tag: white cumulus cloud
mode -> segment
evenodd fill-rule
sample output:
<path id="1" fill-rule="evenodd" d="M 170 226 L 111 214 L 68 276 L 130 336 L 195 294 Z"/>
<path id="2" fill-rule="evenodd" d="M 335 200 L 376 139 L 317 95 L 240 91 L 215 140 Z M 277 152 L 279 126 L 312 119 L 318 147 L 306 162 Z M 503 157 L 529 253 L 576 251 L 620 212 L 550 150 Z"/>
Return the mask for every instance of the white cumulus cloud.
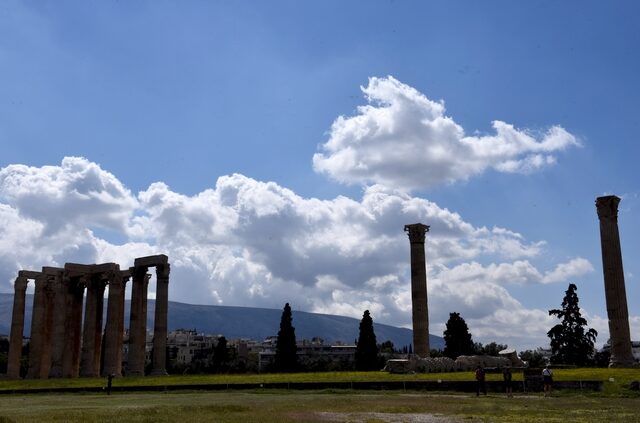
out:
<path id="1" fill-rule="evenodd" d="M 340 182 L 350 184 L 381 184 L 408 190 L 417 189 L 466 180 L 491 168 L 501 172 L 528 173 L 556 163 L 555 153 L 579 144 L 575 137 L 560 126 L 552 126 L 544 133 L 537 136 L 528 131 L 516 129 L 513 125 L 498 120 L 491 122 L 496 134 L 480 136 L 466 135 L 464 129 L 445 113 L 444 103 L 430 100 L 424 94 L 392 77 L 383 78 L 371 77 L 366 87 L 361 88 L 369 104 L 358 107 L 356 116 L 340 116 L 332 124 L 329 139 L 313 157 L 314 169 Z"/>

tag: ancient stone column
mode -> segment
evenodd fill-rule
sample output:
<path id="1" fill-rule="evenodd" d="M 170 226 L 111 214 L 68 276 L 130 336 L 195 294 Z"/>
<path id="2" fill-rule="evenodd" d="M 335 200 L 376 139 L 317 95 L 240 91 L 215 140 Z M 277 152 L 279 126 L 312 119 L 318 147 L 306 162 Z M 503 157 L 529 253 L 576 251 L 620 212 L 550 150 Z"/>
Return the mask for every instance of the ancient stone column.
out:
<path id="1" fill-rule="evenodd" d="M 42 330 L 42 336 L 40 358 L 40 373 L 38 377 L 42 379 L 48 378 L 50 371 L 52 362 L 53 340 L 54 321 L 58 280 L 57 269 L 49 267 L 43 267 L 43 271 L 46 275 L 47 281 L 45 285 L 45 309 Z"/>
<path id="2" fill-rule="evenodd" d="M 20 377 L 20 362 L 24 330 L 25 305 L 26 291 L 28 280 L 25 276 L 23 276 L 21 271 L 16 279 L 14 283 L 14 298 L 12 316 L 9 351 L 7 365 L 7 378 L 16 379 Z"/>
<path id="3" fill-rule="evenodd" d="M 81 351 L 82 317 L 82 312 L 84 297 L 84 290 L 88 283 L 88 275 L 83 276 L 69 277 L 68 293 L 66 305 L 67 337 L 67 341 L 64 346 L 63 365 L 63 377 L 70 378 L 74 378 L 79 376 L 80 359 Z"/>
<path id="4" fill-rule="evenodd" d="M 35 279 L 35 287 L 33 305 L 31 328 L 31 335 L 29 351 L 29 366 L 26 377 L 29 379 L 40 378 L 41 370 L 41 356 L 44 333 L 43 333 L 46 316 L 46 296 L 45 289 L 47 282 L 47 277 L 41 272 Z"/>
<path id="5" fill-rule="evenodd" d="M 107 317 L 105 332 L 104 347 L 104 366 L 102 370 L 102 376 L 114 375 L 115 376 L 121 376 L 122 360 L 123 330 L 123 320 L 121 316 L 124 310 L 124 284 L 122 276 L 117 264 L 114 272 L 110 275 L 108 300 Z"/>
<path id="6" fill-rule="evenodd" d="M 609 325 L 611 348 L 610 367 L 627 367 L 634 364 L 631 345 L 627 302 L 622 258 L 617 219 L 618 215 L 618 206 L 620 198 L 612 195 L 597 198 L 596 202 L 597 212 L 599 218 L 605 293 Z"/>
<path id="7" fill-rule="evenodd" d="M 63 359 L 65 346 L 68 342 L 68 331 L 66 317 L 66 305 L 68 293 L 69 281 L 63 277 L 63 270 L 60 269 L 55 272 L 54 277 L 51 283 L 54 298 L 52 310 L 52 325 L 50 345 L 51 345 L 51 364 L 48 376 L 58 378 L 63 376 Z"/>
<path id="8" fill-rule="evenodd" d="M 169 281 L 170 265 L 166 264 L 156 266 L 157 283 L 156 292 L 154 322 L 153 355 L 153 360 L 152 375 L 167 375 L 166 366 L 167 326 L 168 302 L 168 285 Z"/>
<path id="9" fill-rule="evenodd" d="M 429 230 L 429 226 L 419 223 L 404 226 L 404 231 L 407 232 L 410 240 L 411 256 L 411 275 L 412 297 L 412 312 L 414 353 L 421 357 L 428 357 L 430 353 L 428 325 L 428 310 L 427 287 L 425 253 L 424 245 L 425 241 L 425 233 Z"/>
<path id="10" fill-rule="evenodd" d="M 128 357 L 127 356 L 128 370 L 127 375 L 136 376 L 144 376 L 146 336 L 147 306 L 147 291 L 150 275 L 147 275 L 147 267 L 131 267 L 132 285 L 129 334 Z"/>
<path id="11" fill-rule="evenodd" d="M 101 342 L 102 338 L 102 328 L 103 298 L 105 285 L 102 279 L 102 274 L 96 274 L 91 277 L 87 289 L 82 345 L 80 369 L 80 376 L 85 377 L 98 377 L 100 373 Z"/>

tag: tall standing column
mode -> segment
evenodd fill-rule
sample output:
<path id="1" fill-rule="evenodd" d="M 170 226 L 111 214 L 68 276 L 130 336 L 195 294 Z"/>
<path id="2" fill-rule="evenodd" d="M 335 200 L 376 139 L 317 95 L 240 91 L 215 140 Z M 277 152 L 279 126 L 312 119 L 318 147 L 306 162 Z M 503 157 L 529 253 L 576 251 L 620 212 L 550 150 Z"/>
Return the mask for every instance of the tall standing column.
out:
<path id="1" fill-rule="evenodd" d="M 611 348 L 610 367 L 628 367 L 634 364 L 631 345 L 627 303 L 622 258 L 617 219 L 618 215 L 618 205 L 621 198 L 613 196 L 597 197 L 596 204 L 599 220 L 606 303 L 609 322 Z"/>
<path id="2" fill-rule="evenodd" d="M 82 348 L 80 370 L 80 376 L 87 377 L 94 377 L 99 376 L 100 368 L 102 330 L 103 297 L 105 285 L 101 273 L 91 277 L 87 290 L 87 296 L 85 308 L 85 315 L 83 333 Z"/>
<path id="3" fill-rule="evenodd" d="M 45 308 L 42 331 L 42 336 L 40 358 L 40 373 L 38 377 L 42 379 L 48 379 L 52 363 L 53 339 L 54 320 L 57 292 L 57 281 L 58 283 L 57 271 L 53 268 L 47 267 L 43 267 L 43 272 L 45 272 L 47 281 L 45 287 Z"/>
<path id="4" fill-rule="evenodd" d="M 167 375 L 166 366 L 167 326 L 168 300 L 168 285 L 169 281 L 170 265 L 166 264 L 156 266 L 157 282 L 156 291 L 154 324 L 153 353 L 153 362 L 152 375 Z"/>
<path id="5" fill-rule="evenodd" d="M 413 341 L 415 354 L 421 357 L 427 357 L 430 355 L 429 334 L 427 287 L 425 253 L 425 234 L 429 230 L 429 226 L 419 223 L 404 226 L 404 231 L 407 232 L 410 240 L 411 256 L 411 276 L 412 298 Z"/>
<path id="6" fill-rule="evenodd" d="M 118 361 L 120 364 L 121 375 L 124 374 L 124 369 L 123 365 L 124 361 L 124 343 L 125 321 L 125 298 L 126 286 L 130 278 L 130 274 L 129 269 L 125 271 L 120 271 L 121 275 L 123 287 L 121 291 L 121 297 L 119 302 L 120 308 L 118 313 L 119 319 L 119 326 L 121 331 L 120 346 L 118 353 Z"/>
<path id="7" fill-rule="evenodd" d="M 129 334 L 128 357 L 127 356 L 128 370 L 127 374 L 133 376 L 144 376 L 146 336 L 147 304 L 147 290 L 149 278 L 146 267 L 131 267 L 132 285 Z"/>
<path id="8" fill-rule="evenodd" d="M 56 272 L 52 286 L 54 293 L 54 297 L 52 323 L 52 337 L 50 342 L 52 346 L 51 353 L 51 366 L 48 376 L 58 378 L 63 376 L 63 361 L 65 345 L 69 342 L 69 333 L 67 325 L 66 306 L 69 288 L 69 283 L 68 279 L 64 278 L 62 269 Z"/>
<path id="9" fill-rule="evenodd" d="M 26 377 L 29 379 L 39 378 L 41 370 L 41 357 L 43 338 L 43 331 L 46 311 L 45 306 L 46 299 L 45 286 L 47 282 L 47 276 L 41 273 L 35 277 L 35 285 L 31 327 L 31 331 L 29 351 L 29 366 Z"/>
<path id="10" fill-rule="evenodd" d="M 84 291 L 88 281 L 87 276 L 76 277 L 69 278 L 69 292 L 67 296 L 66 311 L 66 318 L 68 331 L 67 335 L 68 341 L 64 346 L 63 367 L 63 377 L 70 378 L 78 377 L 79 373 L 81 349 L 82 319 L 82 311 L 84 296 Z"/>
<path id="11" fill-rule="evenodd" d="M 7 365 L 7 378 L 16 379 L 20 377 L 20 363 L 24 330 L 25 307 L 26 291 L 28 280 L 25 276 L 23 276 L 21 271 L 16 279 L 14 283 L 14 298 L 12 316 L 9 351 Z"/>
<path id="12" fill-rule="evenodd" d="M 103 376 L 113 375 L 116 376 L 121 376 L 122 358 L 123 332 L 122 319 L 120 315 L 123 311 L 124 294 L 124 284 L 120 270 L 117 264 L 115 269 L 109 280 L 109 287 L 107 315 L 104 344 L 104 367 L 102 371 Z"/>

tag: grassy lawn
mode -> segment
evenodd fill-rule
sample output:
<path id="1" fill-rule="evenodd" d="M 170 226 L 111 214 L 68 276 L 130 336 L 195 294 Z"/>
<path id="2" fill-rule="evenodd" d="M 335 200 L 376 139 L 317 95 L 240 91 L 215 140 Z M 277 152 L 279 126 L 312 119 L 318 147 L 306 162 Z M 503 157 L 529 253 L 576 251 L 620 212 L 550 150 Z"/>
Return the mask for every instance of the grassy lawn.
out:
<path id="1" fill-rule="evenodd" d="M 48 421 L 81 422 L 162 422 L 167 421 L 202 422 L 319 422 L 324 421 L 357 422 L 428 422 L 427 415 L 448 416 L 452 421 L 515 422 L 640 422 L 640 393 L 626 389 L 632 380 L 640 380 L 640 369 L 560 369 L 555 371 L 555 380 L 605 380 L 604 391 L 585 393 L 558 391 L 550 399 L 538 394 L 517 394 L 513 399 L 496 394 L 478 398 L 470 394 L 408 391 L 362 391 L 340 390 L 305 391 L 266 389 L 238 391 L 171 391 L 170 385 L 347 381 L 473 380 L 473 372 L 405 375 L 391 375 L 384 372 L 348 372 L 244 375 L 215 375 L 117 378 L 113 386 L 140 386 L 159 385 L 169 387 L 167 392 L 136 392 L 105 394 L 83 393 L 11 395 L 0 395 L 0 423 Z M 80 379 L 25 380 L 15 381 L 0 380 L 0 390 L 54 387 L 100 387 L 105 385 L 105 378 Z M 488 374 L 488 380 L 501 380 L 501 374 Z M 514 380 L 522 380 L 522 374 L 515 373 Z"/>
<path id="2" fill-rule="evenodd" d="M 113 386 L 159 386 L 206 384 L 266 383 L 307 382 L 407 381 L 425 380 L 474 381 L 473 372 L 461 372 L 400 375 L 383 372 L 325 372 L 323 373 L 262 374 L 204 375 L 174 375 L 159 377 L 126 377 L 114 379 Z M 579 368 L 581 369 L 560 369 L 554 370 L 554 379 L 558 381 L 569 380 L 599 380 L 606 381 L 604 394 L 634 394 L 626 388 L 632 380 L 640 380 L 640 369 Z M 15 380 L 0 380 L 0 390 L 61 387 L 103 387 L 106 383 L 105 378 L 79 378 L 75 379 Z M 502 381 L 502 374 L 487 374 L 487 381 Z M 513 381 L 522 381 L 522 373 L 513 373 Z"/>
<path id="3" fill-rule="evenodd" d="M 539 395 L 508 398 L 498 395 L 477 398 L 473 395 L 420 393 L 359 392 L 345 391 L 341 392 L 259 391 L 228 392 L 134 393 L 105 395 L 89 394 L 37 394 L 25 396 L 11 395 L 0 396 L 0 422 L 32 422 L 53 421 L 76 422 L 242 422 L 321 422 L 326 421 L 353 422 L 423 422 L 426 415 L 449 416 L 453 421 L 512 422 L 640 422 L 640 398 L 566 396 L 546 398 Z"/>

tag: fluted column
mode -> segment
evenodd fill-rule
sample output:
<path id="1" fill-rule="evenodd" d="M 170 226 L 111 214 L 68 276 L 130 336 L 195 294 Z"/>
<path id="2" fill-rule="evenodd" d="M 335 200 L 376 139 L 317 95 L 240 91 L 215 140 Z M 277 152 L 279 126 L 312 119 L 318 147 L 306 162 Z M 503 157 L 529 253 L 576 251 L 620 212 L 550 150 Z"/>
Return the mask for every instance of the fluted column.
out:
<path id="1" fill-rule="evenodd" d="M 28 279 L 20 274 L 20 272 L 14 283 L 14 297 L 11 328 L 9 349 L 7 367 L 7 378 L 16 379 L 20 377 L 20 363 L 24 331 L 25 303 Z"/>
<path id="2" fill-rule="evenodd" d="M 58 280 L 57 276 L 54 272 L 47 270 L 47 281 L 45 287 L 45 311 L 42 332 L 42 336 L 40 360 L 40 373 L 39 378 L 44 379 L 48 378 L 52 363 L 53 339 L 54 321 L 58 284 Z"/>
<path id="3" fill-rule="evenodd" d="M 46 309 L 45 308 L 46 299 L 45 286 L 47 282 L 47 277 L 43 274 L 39 274 L 35 279 L 35 287 L 33 305 L 31 328 L 31 336 L 29 350 L 29 366 L 26 377 L 30 379 L 39 378 L 41 370 L 41 358 L 43 338 L 43 333 Z"/>
<path id="4" fill-rule="evenodd" d="M 133 376 L 144 376 L 146 336 L 147 306 L 147 292 L 149 277 L 146 267 L 131 267 L 132 283 L 132 287 L 130 311 L 129 341 L 127 363 L 128 361 L 128 370 L 127 374 Z"/>
<path id="5" fill-rule="evenodd" d="M 430 356 L 429 335 L 427 284 L 426 273 L 425 250 L 424 246 L 425 240 L 425 234 L 429 230 L 429 226 L 419 223 L 404 226 L 404 231 L 407 232 L 410 240 L 411 256 L 412 317 L 413 325 L 413 335 L 414 353 L 421 357 L 426 357 Z"/>
<path id="6" fill-rule="evenodd" d="M 153 354 L 153 360 L 152 375 L 167 375 L 166 366 L 167 326 L 168 300 L 168 285 L 169 281 L 170 265 L 166 264 L 156 266 L 157 281 L 155 305 L 154 323 Z"/>
<path id="7" fill-rule="evenodd" d="M 108 300 L 107 317 L 105 332 L 104 347 L 104 366 L 102 370 L 102 375 L 106 376 L 110 375 L 121 376 L 122 360 L 123 330 L 123 320 L 121 316 L 123 312 L 124 308 L 123 304 L 124 300 L 124 283 L 118 266 L 110 276 Z"/>
<path id="8" fill-rule="evenodd" d="M 610 367 L 628 367 L 634 364 L 631 345 L 628 312 L 623 266 L 618 227 L 618 205 L 621 198 L 613 196 L 597 197 L 596 204 L 599 220 L 605 292 L 610 334 L 611 350 Z"/>
<path id="9" fill-rule="evenodd" d="M 99 376 L 100 372 L 101 345 L 102 333 L 103 298 L 105 285 L 101 274 L 91 276 L 88 286 L 86 302 L 82 344 L 80 371 L 80 376 L 87 377 L 94 377 Z"/>
<path id="10" fill-rule="evenodd" d="M 52 288 L 54 292 L 54 298 L 52 310 L 52 322 L 51 339 L 49 343 L 51 346 L 51 365 L 48 376 L 58 378 L 63 376 L 63 359 L 65 346 L 69 341 L 69 335 L 66 318 L 66 306 L 68 294 L 69 283 L 68 279 L 64 278 L 62 270 L 56 272 L 55 276 L 52 282 Z"/>
<path id="11" fill-rule="evenodd" d="M 66 306 L 67 337 L 67 341 L 64 346 L 63 365 L 63 376 L 67 378 L 73 378 L 78 377 L 79 373 L 81 349 L 82 319 L 82 310 L 84 298 L 84 291 L 88 281 L 88 276 L 69 278 L 68 292 Z"/>

